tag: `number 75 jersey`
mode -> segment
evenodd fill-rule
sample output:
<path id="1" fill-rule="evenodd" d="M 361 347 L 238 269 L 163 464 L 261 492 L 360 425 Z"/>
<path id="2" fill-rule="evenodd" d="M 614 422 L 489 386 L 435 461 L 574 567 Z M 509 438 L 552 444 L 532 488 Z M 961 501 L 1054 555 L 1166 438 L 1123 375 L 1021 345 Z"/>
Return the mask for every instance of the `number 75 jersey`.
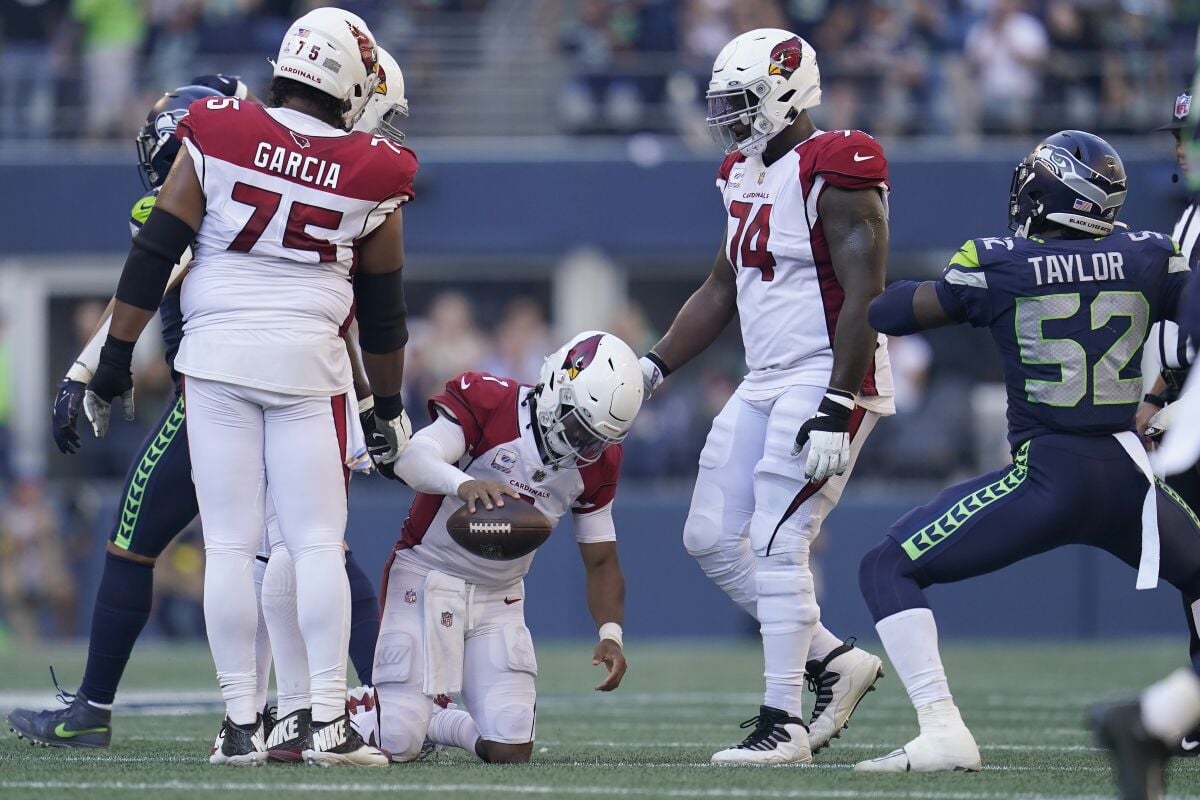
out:
<path id="1" fill-rule="evenodd" d="M 1141 351 L 1151 323 L 1176 318 L 1190 271 L 1174 240 L 1161 233 L 1121 231 L 1096 239 L 984 238 L 967 241 L 949 263 L 936 287 L 942 305 L 953 320 L 989 328 L 1001 355 L 1008 400 L 1009 443 L 1014 447 L 1038 435 L 1049 433 L 1100 435 L 1130 430 L 1142 394 Z"/>
<path id="2" fill-rule="evenodd" d="M 722 164 L 716 180 L 728 214 L 724 254 L 735 271 L 739 317 L 748 367 L 747 388 L 775 389 L 794 384 L 828 386 L 833 364 L 832 342 L 845 295 L 836 277 L 817 202 L 825 188 L 881 191 L 886 209 L 888 192 L 887 161 L 878 141 L 860 131 L 816 131 L 804 142 L 767 167 L 760 157 L 747 157 L 735 151 Z M 878 337 L 875 359 L 859 392 L 859 403 L 879 413 L 893 413 L 891 376 L 884 336 Z"/>
<path id="3" fill-rule="evenodd" d="M 184 337 L 175 365 L 184 374 L 291 394 L 316 396 L 340 394 L 351 385 L 350 363 L 339 335 L 350 318 L 353 300 L 351 280 L 359 241 L 371 234 L 403 203 L 412 198 L 417 161 L 412 152 L 382 137 L 336 129 L 310 116 L 285 108 L 268 108 L 234 98 L 216 97 L 196 101 L 179 124 L 175 134 L 184 142 L 205 195 L 206 211 L 195 242 L 191 273 L 182 286 Z"/>

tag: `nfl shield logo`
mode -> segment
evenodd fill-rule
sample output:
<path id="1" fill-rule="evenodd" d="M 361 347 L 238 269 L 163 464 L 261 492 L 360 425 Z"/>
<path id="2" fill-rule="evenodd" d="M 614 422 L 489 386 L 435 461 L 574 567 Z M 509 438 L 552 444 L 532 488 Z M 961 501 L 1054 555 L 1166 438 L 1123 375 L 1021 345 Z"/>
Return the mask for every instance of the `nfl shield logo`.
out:
<path id="1" fill-rule="evenodd" d="M 417 601 L 417 595 L 415 591 L 411 589 L 405 591 L 404 600 L 406 604 L 415 604 Z"/>
<path id="2" fill-rule="evenodd" d="M 441 615 L 441 625 L 448 628 L 452 627 L 453 623 L 453 614 L 447 611 L 443 611 Z"/>
<path id="3" fill-rule="evenodd" d="M 532 479 L 535 483 L 543 481 L 547 477 L 545 470 L 538 469 L 531 475 Z"/>
<path id="4" fill-rule="evenodd" d="M 1180 120 L 1186 119 L 1190 114 L 1190 109 L 1192 101 L 1191 95 L 1185 92 L 1179 95 L 1175 101 L 1175 108 L 1174 113 L 1175 119 Z"/>

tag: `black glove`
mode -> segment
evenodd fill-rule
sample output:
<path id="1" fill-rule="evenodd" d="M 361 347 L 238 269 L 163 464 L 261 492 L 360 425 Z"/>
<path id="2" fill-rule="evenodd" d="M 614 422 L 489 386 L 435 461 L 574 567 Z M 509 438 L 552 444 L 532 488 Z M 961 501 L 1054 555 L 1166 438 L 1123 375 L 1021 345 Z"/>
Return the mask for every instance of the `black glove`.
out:
<path id="1" fill-rule="evenodd" d="M 394 471 L 393 463 L 381 463 L 379 459 L 389 450 L 390 446 L 385 436 L 378 431 L 373 407 L 360 412 L 360 419 L 363 430 L 367 448 L 377 471 L 384 477 L 393 480 L 399 480 Z"/>
<path id="2" fill-rule="evenodd" d="M 65 377 L 59 384 L 59 389 L 53 405 L 53 426 L 52 431 L 55 443 L 60 451 L 65 454 L 74 454 L 80 446 L 81 440 L 76 428 L 77 418 L 81 410 L 86 387 L 84 383 Z"/>
<path id="3" fill-rule="evenodd" d="M 134 343 L 116 339 L 110 333 L 100 353 L 98 366 L 86 390 L 83 405 L 85 414 L 90 422 L 97 438 L 103 438 L 108 430 L 112 400 L 118 396 L 122 398 L 124 418 L 128 421 L 134 420 L 133 382 L 131 368 Z"/>

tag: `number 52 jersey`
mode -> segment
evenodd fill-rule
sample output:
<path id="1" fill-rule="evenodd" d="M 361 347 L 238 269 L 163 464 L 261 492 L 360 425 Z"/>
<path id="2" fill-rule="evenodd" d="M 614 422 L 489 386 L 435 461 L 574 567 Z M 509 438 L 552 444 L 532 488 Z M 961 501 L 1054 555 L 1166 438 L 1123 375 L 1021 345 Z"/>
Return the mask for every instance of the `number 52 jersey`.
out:
<path id="1" fill-rule="evenodd" d="M 349 323 L 353 301 L 351 278 L 357 262 L 356 247 L 402 204 L 412 198 L 417 161 L 412 152 L 383 137 L 337 129 L 307 115 L 285 108 L 268 108 L 234 98 L 214 97 L 195 102 L 175 133 L 184 142 L 205 195 L 206 213 L 195 242 L 191 272 L 182 286 L 184 338 L 176 359 L 176 369 L 187 375 L 290 394 L 316 396 L 342 394 L 352 383 L 350 365 L 340 334 Z"/>
<path id="2" fill-rule="evenodd" d="M 1033 437 L 1048 433 L 1103 435 L 1130 430 L 1142 394 L 1141 351 L 1151 323 L 1176 319 L 1190 271 L 1175 242 L 1161 233 L 1120 231 L 1097 239 L 984 238 L 967 241 L 952 259 L 935 287 L 943 307 L 953 320 L 989 328 L 1001 354 L 1008 399 L 1009 442 L 1014 448 Z"/>
<path id="3" fill-rule="evenodd" d="M 716 182 L 728 214 L 724 253 L 735 272 L 739 317 L 749 373 L 743 386 L 748 389 L 776 390 L 790 385 L 828 386 L 833 364 L 832 342 L 845 295 L 836 276 L 817 201 L 827 188 L 881 191 L 886 206 L 889 188 L 886 158 L 877 140 L 860 131 L 819 131 L 767 167 L 759 156 L 749 157 L 734 151 L 721 165 Z M 858 404 L 878 413 L 894 414 L 892 382 L 885 337 L 879 335 L 873 363 L 859 392 Z"/>

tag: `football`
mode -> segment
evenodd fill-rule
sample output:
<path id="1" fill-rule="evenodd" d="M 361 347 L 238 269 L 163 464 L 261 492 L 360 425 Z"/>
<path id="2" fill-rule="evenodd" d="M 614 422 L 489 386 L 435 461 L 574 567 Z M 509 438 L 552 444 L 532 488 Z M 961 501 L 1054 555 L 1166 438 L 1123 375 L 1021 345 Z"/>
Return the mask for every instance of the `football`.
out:
<path id="1" fill-rule="evenodd" d="M 450 516 L 447 522 L 447 529 L 452 539 L 464 549 L 489 560 L 505 561 L 519 558 L 532 552 L 550 537 L 552 529 L 548 519 L 529 503 L 507 498 L 505 505 L 489 510 L 478 504 L 475 513 L 471 514 L 465 504 Z"/>

